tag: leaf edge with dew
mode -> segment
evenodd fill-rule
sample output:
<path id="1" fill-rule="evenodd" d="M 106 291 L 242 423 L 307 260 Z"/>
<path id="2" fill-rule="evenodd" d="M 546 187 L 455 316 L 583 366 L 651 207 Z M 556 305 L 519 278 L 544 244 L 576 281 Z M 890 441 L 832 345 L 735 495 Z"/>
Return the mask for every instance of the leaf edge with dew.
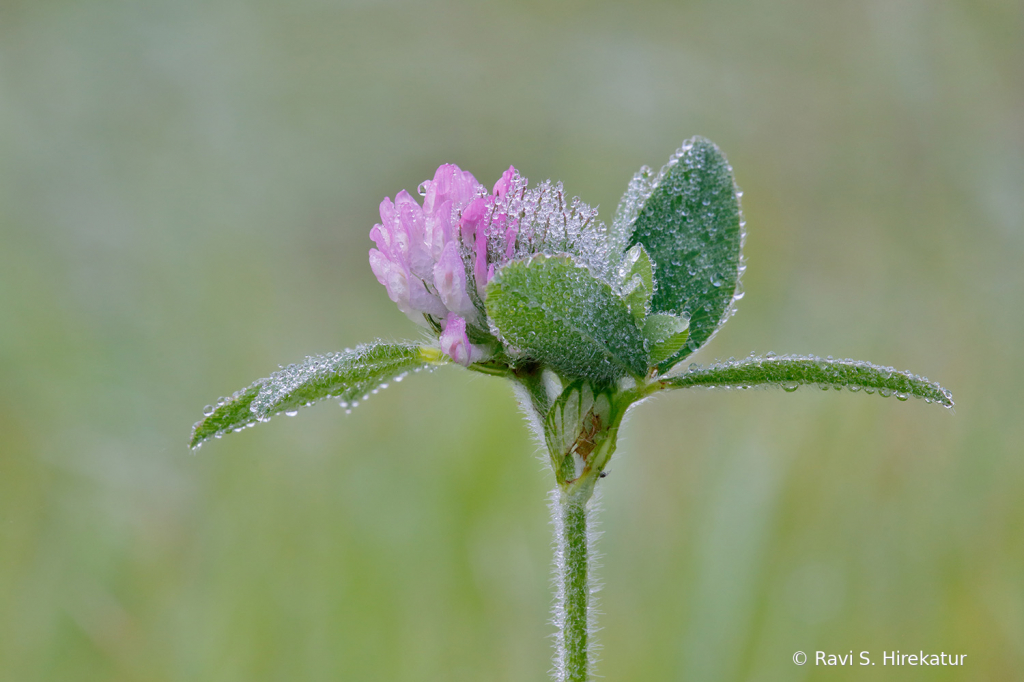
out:
<path id="1" fill-rule="evenodd" d="M 802 385 L 815 385 L 825 390 L 830 388 L 877 393 L 884 397 L 894 396 L 901 400 L 914 397 L 952 409 L 954 405 L 951 392 L 937 383 L 909 372 L 864 361 L 792 355 L 782 356 L 752 356 L 741 360 L 715 363 L 706 368 L 693 368 L 685 373 L 659 379 L 653 383 L 659 388 L 674 389 L 702 387 L 707 388 L 748 388 L 766 386 L 776 386 L 788 391 L 794 391 Z"/>
<path id="2" fill-rule="evenodd" d="M 357 405 L 360 398 L 379 389 L 393 379 L 399 380 L 407 374 L 432 366 L 447 364 L 450 360 L 436 348 L 415 343 L 390 343 L 379 341 L 359 345 L 352 349 L 323 355 L 307 356 L 303 362 L 290 365 L 259 380 L 229 397 L 220 399 L 211 412 L 193 426 L 190 448 L 195 450 L 208 440 L 270 420 L 273 415 L 312 405 L 323 400 L 337 398 L 347 407 Z"/>

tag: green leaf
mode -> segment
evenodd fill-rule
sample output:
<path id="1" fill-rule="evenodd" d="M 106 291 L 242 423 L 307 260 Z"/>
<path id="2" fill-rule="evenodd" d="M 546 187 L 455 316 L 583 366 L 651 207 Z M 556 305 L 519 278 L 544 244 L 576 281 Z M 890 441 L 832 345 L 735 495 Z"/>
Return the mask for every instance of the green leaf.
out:
<path id="1" fill-rule="evenodd" d="M 816 385 L 825 390 L 846 388 L 852 391 L 876 392 L 885 397 L 892 396 L 905 400 L 912 396 L 950 408 L 954 405 L 950 392 L 937 383 L 911 373 L 862 361 L 825 359 L 813 356 L 751 357 L 742 360 L 715 364 L 707 368 L 698 368 L 681 375 L 660 380 L 661 385 L 670 388 L 704 387 L 745 388 L 764 386 L 778 386 L 787 391 L 794 391 L 802 385 Z"/>
<path id="2" fill-rule="evenodd" d="M 622 285 L 621 296 L 638 322 L 643 320 L 650 311 L 650 301 L 655 288 L 653 266 L 647 253 L 643 246 L 638 244 L 632 247 L 625 255 L 619 270 L 619 275 Z"/>
<path id="3" fill-rule="evenodd" d="M 657 288 L 650 307 L 656 312 L 688 313 L 690 320 L 689 335 L 686 345 L 659 365 L 659 369 L 664 371 L 706 343 L 730 314 L 741 271 L 740 250 L 743 238 L 738 192 L 733 179 L 732 170 L 721 151 L 709 140 L 697 136 L 687 142 L 669 161 L 656 181 L 655 186 L 636 217 L 629 245 L 642 243 L 657 266 Z"/>
<path id="4" fill-rule="evenodd" d="M 266 421 L 276 413 L 289 412 L 327 398 L 334 398 L 354 406 L 368 394 L 377 390 L 391 380 L 399 380 L 410 371 L 417 371 L 430 365 L 444 364 L 448 360 L 436 349 L 413 344 L 396 344 L 377 342 L 358 346 L 351 350 L 306 358 L 304 362 L 292 365 L 256 382 L 229 398 L 221 399 L 216 406 L 205 418 L 194 425 L 190 446 L 195 448 L 210 439 L 231 431 L 239 431 L 260 421 Z"/>
<path id="5" fill-rule="evenodd" d="M 257 420 L 251 409 L 251 403 L 258 393 L 263 379 L 237 392 L 230 397 L 220 399 L 215 407 L 207 410 L 208 414 L 201 420 L 193 425 L 193 430 L 190 445 L 191 449 L 196 449 L 204 442 L 214 437 L 219 438 L 226 433 L 239 430 L 255 425 Z"/>
<path id="6" fill-rule="evenodd" d="M 643 338 L 626 303 L 614 293 L 610 285 L 596 278 L 585 268 L 578 265 L 568 256 L 537 255 L 527 260 L 511 262 L 499 270 L 487 288 L 486 306 L 488 315 L 497 327 L 504 341 L 530 358 L 543 362 L 561 375 L 611 381 L 628 374 L 641 377 L 647 373 L 647 359 Z"/>
<path id="7" fill-rule="evenodd" d="M 678 316 L 671 313 L 654 313 L 647 317 L 643 332 L 648 342 L 649 352 L 649 365 L 655 366 L 677 353 L 687 341 L 689 321 L 683 316 Z"/>

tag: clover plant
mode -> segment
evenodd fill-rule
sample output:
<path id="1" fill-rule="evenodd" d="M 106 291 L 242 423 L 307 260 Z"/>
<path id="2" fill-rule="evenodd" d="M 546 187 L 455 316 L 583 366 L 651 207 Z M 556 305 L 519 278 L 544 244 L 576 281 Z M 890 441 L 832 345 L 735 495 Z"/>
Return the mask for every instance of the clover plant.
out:
<path id="1" fill-rule="evenodd" d="M 326 399 L 336 399 L 346 409 L 413 371 L 449 363 L 509 380 L 547 452 L 556 484 L 551 504 L 556 532 L 555 679 L 578 682 L 593 675 L 592 495 L 616 447 L 618 429 L 630 408 L 652 395 L 673 389 L 777 386 L 789 391 L 804 385 L 922 399 L 952 408 L 951 394 L 939 385 L 910 373 L 855 360 L 767 354 L 703 366 L 681 364 L 707 343 L 730 316 L 742 294 L 744 223 L 732 170 L 719 148 L 698 136 L 686 142 L 657 174 L 644 166 L 630 181 L 610 228 L 597 220 L 597 210 L 565 194 L 561 183 L 547 181 L 534 187 L 511 166 L 489 192 L 468 172 L 446 164 L 419 187 L 422 204 L 404 190 L 380 203 L 381 222 L 369 232 L 377 247 L 368 251 L 371 269 L 401 311 L 427 331 L 429 343 L 371 343 L 293 364 L 210 406 L 193 429 L 191 447 Z"/>

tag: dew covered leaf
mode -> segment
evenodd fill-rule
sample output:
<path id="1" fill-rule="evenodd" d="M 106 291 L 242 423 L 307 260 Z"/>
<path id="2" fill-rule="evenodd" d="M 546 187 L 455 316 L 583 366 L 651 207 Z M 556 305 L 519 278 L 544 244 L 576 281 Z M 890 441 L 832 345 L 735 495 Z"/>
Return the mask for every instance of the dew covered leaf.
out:
<path id="1" fill-rule="evenodd" d="M 194 449 L 206 441 L 237 429 L 244 428 L 256 421 L 251 409 L 252 402 L 258 393 L 263 379 L 239 391 L 229 398 L 221 399 L 216 407 L 212 409 L 207 409 L 208 414 L 201 420 L 194 425 L 189 447 Z"/>
<path id="2" fill-rule="evenodd" d="M 265 421 L 278 412 L 289 412 L 330 397 L 353 406 L 392 380 L 400 380 L 406 374 L 431 365 L 444 364 L 448 359 L 436 349 L 415 344 L 375 342 L 340 352 L 308 357 L 301 363 L 292 365 L 255 382 L 230 398 L 222 399 L 208 415 L 194 426 L 190 445 L 194 448 L 209 439 Z"/>
<path id="3" fill-rule="evenodd" d="M 739 279 L 741 262 L 740 251 L 743 237 L 738 194 L 731 168 L 720 150 L 709 140 L 695 136 L 672 157 L 655 182 L 655 186 L 637 211 L 628 245 L 643 244 L 656 266 L 656 290 L 650 306 L 654 312 L 688 313 L 690 320 L 689 335 L 685 346 L 659 364 L 659 369 L 665 370 L 706 343 L 730 314 Z"/>
<path id="4" fill-rule="evenodd" d="M 488 285 L 486 303 L 487 313 L 506 342 L 531 358 L 543 362 L 562 375 L 602 380 L 612 380 L 629 374 L 640 377 L 647 373 L 647 358 L 643 337 L 627 304 L 614 292 L 609 284 L 593 276 L 587 269 L 576 264 L 570 257 L 537 255 L 527 260 L 514 261 L 500 269 Z"/>
<path id="5" fill-rule="evenodd" d="M 893 396 L 903 400 L 913 396 L 950 408 L 954 406 L 951 393 L 937 383 L 911 373 L 860 361 L 845 359 L 824 359 L 814 356 L 776 356 L 751 357 L 742 360 L 714 364 L 706 368 L 698 368 L 681 375 L 662 379 L 659 383 L 668 388 L 683 388 L 698 387 L 745 388 L 765 386 L 778 386 L 790 392 L 804 385 L 815 385 L 825 390 L 846 388 L 852 391 L 876 392 L 884 397 Z"/>

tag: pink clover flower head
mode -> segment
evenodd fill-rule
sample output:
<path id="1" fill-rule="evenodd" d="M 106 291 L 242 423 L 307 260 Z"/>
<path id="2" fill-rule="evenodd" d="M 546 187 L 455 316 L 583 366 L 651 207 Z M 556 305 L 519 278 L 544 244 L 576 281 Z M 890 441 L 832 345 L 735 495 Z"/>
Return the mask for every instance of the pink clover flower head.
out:
<path id="1" fill-rule="evenodd" d="M 381 221 L 369 233 L 376 246 L 368 252 L 371 269 L 401 311 L 419 324 L 436 329 L 445 327 L 450 313 L 456 314 L 464 323 L 481 324 L 484 318 L 481 300 L 486 284 L 493 275 L 495 264 L 488 255 L 499 255 L 502 262 L 511 259 L 516 232 L 514 226 L 509 227 L 505 212 L 496 211 L 496 202 L 507 195 L 518 175 L 513 166 L 505 171 L 490 195 L 471 173 L 453 164 L 444 164 L 437 169 L 432 180 L 422 182 L 418 191 L 423 198 L 422 206 L 404 190 L 393 199 L 385 198 L 380 205 Z M 500 254 L 492 254 L 491 242 L 497 236 L 501 242 Z"/>
<path id="2" fill-rule="evenodd" d="M 370 265 L 379 282 L 386 287 L 389 297 L 414 322 L 428 327 L 437 326 L 450 310 L 445 303 L 446 297 L 460 314 L 475 317 L 475 309 L 465 292 L 465 277 L 452 276 L 450 256 L 441 269 L 449 272 L 435 272 L 444 252 L 444 246 L 453 240 L 454 213 L 461 211 L 476 196 L 486 191 L 469 172 L 462 171 L 456 166 L 447 163 L 438 169 L 433 180 L 422 183 L 419 189 L 426 199 L 422 208 L 413 197 L 403 190 L 396 195 L 394 202 L 385 197 L 380 206 L 381 222 L 372 228 L 370 235 L 377 247 L 369 252 Z M 443 298 L 435 282 L 447 274 L 448 287 Z M 461 288 L 461 293 L 451 288 Z"/>

